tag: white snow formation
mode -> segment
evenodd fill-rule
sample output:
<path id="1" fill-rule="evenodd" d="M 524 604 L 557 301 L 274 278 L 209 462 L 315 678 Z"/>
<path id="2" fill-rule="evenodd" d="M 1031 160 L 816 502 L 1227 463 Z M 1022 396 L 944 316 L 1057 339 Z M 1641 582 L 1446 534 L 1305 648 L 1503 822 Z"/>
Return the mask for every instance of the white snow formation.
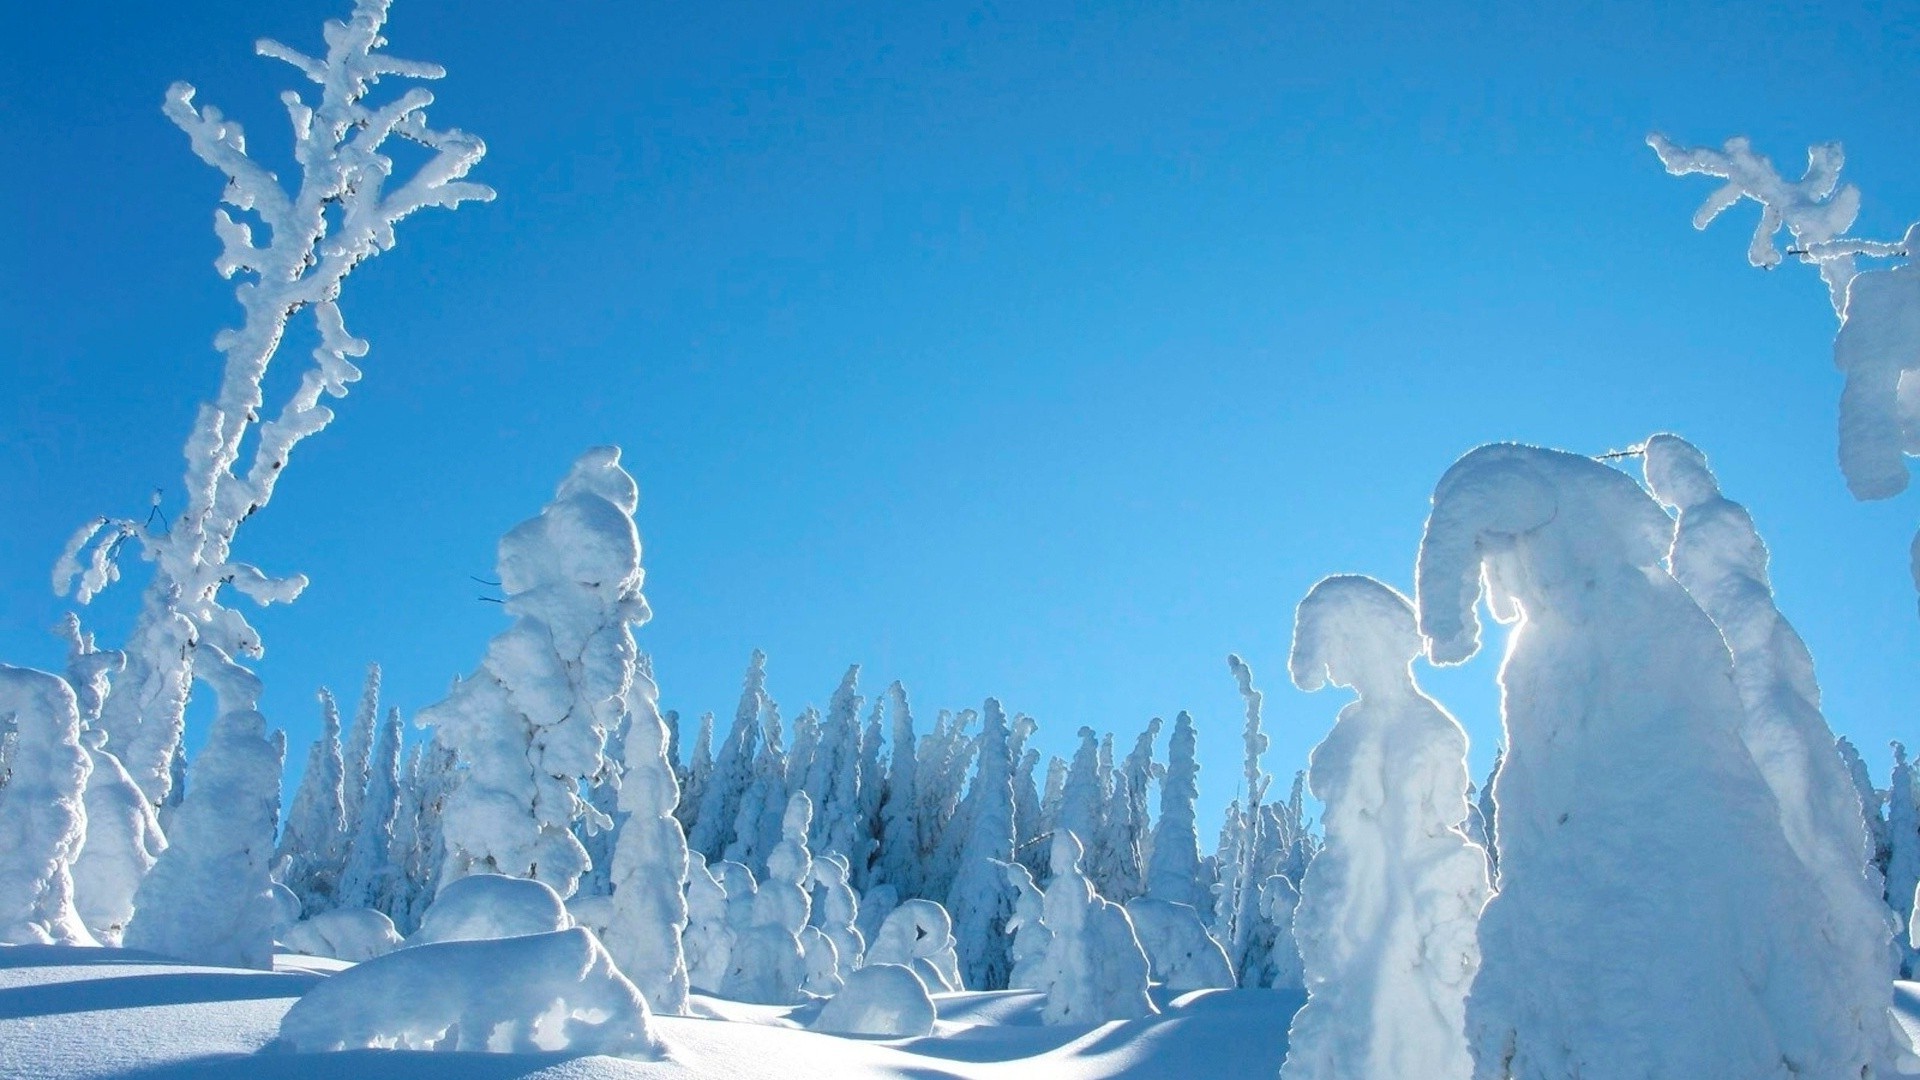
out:
<path id="1" fill-rule="evenodd" d="M 1016 895 L 1013 911 L 1006 928 L 1013 935 L 1010 950 L 1012 966 L 1008 981 L 1009 989 L 1038 989 L 1044 972 L 1044 962 L 1051 934 L 1044 922 L 1044 896 L 1026 866 L 1017 862 L 1005 864 L 1003 870 Z"/>
<path id="2" fill-rule="evenodd" d="M 696 850 L 689 853 L 688 885 L 686 895 L 688 923 L 682 940 L 690 987 L 708 994 L 717 994 L 724 983 L 735 935 L 729 916 L 729 898 L 725 887 L 708 869 L 705 859 Z"/>
<path id="3" fill-rule="evenodd" d="M 82 919 L 100 945 L 118 946 L 134 913 L 134 900 L 140 885 L 166 847 L 154 808 L 115 756 L 101 748 L 89 749 L 92 766 L 85 785 L 86 822 L 85 841 L 72 865 L 75 904 Z"/>
<path id="4" fill-rule="evenodd" d="M 1045 892 L 1042 910 L 1051 936 L 1039 982 L 1047 996 L 1041 1017 L 1048 1024 L 1090 1024 L 1141 1017 L 1158 1012 L 1147 993 L 1151 968 L 1124 908 L 1097 895 L 1081 867 L 1081 842 L 1072 832 L 1063 830 L 1054 832 L 1051 855 L 1053 876 Z"/>
<path id="5" fill-rule="evenodd" d="M 866 953 L 867 964 L 896 964 L 912 968 L 932 992 L 958 991 L 962 988 L 950 916 L 940 904 L 922 899 L 912 899 L 903 902 L 888 915 Z"/>
<path id="6" fill-rule="evenodd" d="M 81 741 L 80 718 L 75 694 L 65 679 L 50 673 L 0 664 L 0 731 L 12 736 L 7 775 L 0 787 L 0 944 L 47 944 L 91 945 L 96 943 L 76 907 L 73 867 L 88 830 L 86 791 L 93 763 Z"/>
<path id="7" fill-rule="evenodd" d="M 292 952 L 356 962 L 384 955 L 401 946 L 402 940 L 391 920 L 381 911 L 363 908 L 330 910 L 295 923 L 280 934 L 280 943 Z"/>
<path id="8" fill-rule="evenodd" d="M 1187 904 L 1150 897 L 1137 897 L 1124 905 L 1139 942 L 1149 961 L 1152 980 L 1177 993 L 1203 989 L 1230 989 L 1236 985 L 1234 974 L 1222 947 L 1212 936 L 1195 908 Z"/>
<path id="9" fill-rule="evenodd" d="M 871 964 L 852 972 L 847 978 L 844 988 L 828 1000 L 811 1025 L 814 1030 L 837 1034 L 903 1038 L 925 1037 L 932 1034 L 937 1015 L 935 1006 L 925 984 L 910 968 L 895 964 Z"/>
<path id="10" fill-rule="evenodd" d="M 491 874 L 466 876 L 443 889 L 429 908 L 418 931 L 407 942 L 412 945 L 449 941 L 493 939 L 550 932 L 571 927 L 571 919 L 559 895 L 549 886 L 538 880 Z"/>
<path id="11" fill-rule="evenodd" d="M 805 1000 L 802 988 L 808 974 L 800 936 L 807 927 L 811 900 L 806 886 L 812 861 L 806 845 L 812 813 L 811 802 L 804 791 L 795 791 L 785 807 L 781 840 L 768 857 L 768 873 L 752 896 L 752 924 L 736 934 L 723 993 L 737 1000 L 767 1004 L 794 1004 Z"/>

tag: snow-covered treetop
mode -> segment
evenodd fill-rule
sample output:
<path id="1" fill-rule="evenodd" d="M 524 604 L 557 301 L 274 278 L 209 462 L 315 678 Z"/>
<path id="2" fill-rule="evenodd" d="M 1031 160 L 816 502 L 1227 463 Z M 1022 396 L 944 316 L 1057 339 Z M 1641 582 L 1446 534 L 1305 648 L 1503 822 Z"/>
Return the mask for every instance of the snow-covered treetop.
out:
<path id="1" fill-rule="evenodd" d="M 1399 592 L 1374 579 L 1357 575 L 1336 575 L 1316 583 L 1298 607 L 1290 671 L 1295 685 L 1310 693 L 1331 684 L 1356 689 L 1364 698 L 1401 689 L 1408 685 L 1408 664 L 1423 650 L 1411 603 Z"/>
<path id="2" fill-rule="evenodd" d="M 1629 476 L 1589 458 L 1556 450 L 1505 443 L 1480 446 L 1457 461 L 1440 480 L 1417 559 L 1417 604 L 1419 624 L 1431 660 L 1442 665 L 1463 662 L 1479 650 L 1481 625 L 1475 607 L 1484 589 L 1490 610 L 1502 623 L 1518 619 L 1529 596 L 1562 595 L 1569 607 L 1580 604 L 1581 591 L 1602 596 L 1591 587 L 1591 578 L 1625 567 L 1654 567 L 1666 556 L 1672 536 L 1672 521 Z"/>
<path id="3" fill-rule="evenodd" d="M 1261 802 L 1271 778 L 1261 771 L 1259 761 L 1271 742 L 1261 728 L 1262 718 L 1263 694 L 1254 686 L 1252 670 L 1238 654 L 1229 654 L 1227 662 L 1245 704 L 1246 722 L 1243 737 L 1245 754 L 1243 771 L 1249 807 L 1256 806 Z"/>
<path id="4" fill-rule="evenodd" d="M 555 635 L 555 643 L 568 655 L 578 654 L 585 641 L 569 639 L 569 631 L 589 633 L 614 622 L 645 623 L 651 615 L 641 590 L 644 574 L 640 564 L 640 543 L 631 517 L 638 505 L 637 483 L 619 464 L 619 447 L 603 446 L 590 449 L 577 459 L 542 513 L 515 526 L 499 543 L 498 568 L 508 614 L 542 620 Z M 580 610 L 583 602 L 597 601 L 600 609 L 588 616 Z"/>

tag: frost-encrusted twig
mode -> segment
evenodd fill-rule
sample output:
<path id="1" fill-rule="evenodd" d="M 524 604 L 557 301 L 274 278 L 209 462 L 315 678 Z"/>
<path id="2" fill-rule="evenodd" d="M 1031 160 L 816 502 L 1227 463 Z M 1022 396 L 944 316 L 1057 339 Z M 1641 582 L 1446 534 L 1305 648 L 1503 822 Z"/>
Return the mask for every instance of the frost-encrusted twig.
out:
<path id="1" fill-rule="evenodd" d="M 101 517 L 78 531 L 55 567 L 55 589 L 63 592 L 79 577 L 76 595 L 83 604 L 118 577 L 118 557 L 131 540 L 156 567 L 142 615 L 129 642 L 129 670 L 109 700 L 105 724 L 136 779 L 155 802 L 168 791 L 166 762 L 177 738 L 196 646 L 209 642 L 235 658 L 261 655 L 259 637 L 238 612 L 223 605 L 219 591 L 228 584 L 259 604 L 292 601 L 305 586 L 304 575 L 274 576 L 229 555 L 238 526 L 267 503 L 294 447 L 334 418 L 323 397 L 342 398 L 361 373 L 352 360 L 366 354 L 367 343 L 348 332 L 337 304 L 343 281 L 359 263 L 393 246 L 395 223 L 419 209 L 493 198 L 491 189 L 463 178 L 486 152 L 482 140 L 457 130 L 429 128 L 425 110 L 434 97 L 418 86 L 383 104 L 367 100 L 383 75 L 435 80 L 445 73 L 437 66 L 382 54 L 388 0 L 357 0 L 351 19 L 324 25 L 325 53 L 315 58 L 268 39 L 257 43 L 258 54 L 285 61 L 321 88 L 314 104 L 290 90 L 282 95 L 293 128 L 297 183 L 284 189 L 277 175 L 248 155 L 243 129 L 212 106 L 195 106 L 193 86 L 176 82 L 166 94 L 162 112 L 188 135 L 194 152 L 228 178 L 222 200 L 242 217 L 217 209 L 213 222 L 223 248 L 214 265 L 224 277 L 244 276 L 236 291 L 245 318 L 214 340 L 226 363 L 217 398 L 202 406 L 185 447 L 186 507 L 170 530 L 158 533 L 145 523 Z M 293 316 L 311 308 L 321 340 L 298 386 L 268 420 L 261 384 Z M 381 147 L 394 136 L 426 148 L 431 156 L 410 175 L 401 179 Z M 240 468 L 243 440 L 258 425 L 251 459 Z"/>

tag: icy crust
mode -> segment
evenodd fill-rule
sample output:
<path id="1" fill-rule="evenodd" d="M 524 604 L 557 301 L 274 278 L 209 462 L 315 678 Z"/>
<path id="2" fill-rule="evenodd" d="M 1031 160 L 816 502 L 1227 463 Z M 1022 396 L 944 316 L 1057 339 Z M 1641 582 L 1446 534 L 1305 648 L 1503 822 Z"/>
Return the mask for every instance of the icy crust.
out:
<path id="1" fill-rule="evenodd" d="M 1661 565 L 1672 535 L 1672 520 L 1626 475 L 1583 456 L 1504 443 L 1473 450 L 1452 467 L 1438 485 L 1418 560 L 1418 620 L 1435 661 L 1463 661 L 1479 647 L 1476 603 L 1483 590 L 1496 617 L 1516 622 L 1501 675 L 1507 753 L 1494 787 L 1501 890 L 1486 906 L 1478 931 L 1483 961 L 1466 1013 L 1477 1078 L 1610 1080 L 1654 1076 L 1858 1076 L 1873 1063 L 1860 1053 L 1850 992 L 1836 989 L 1815 906 L 1805 900 L 1819 891 L 1786 842 L 1775 801 L 1737 733 L 1745 719 L 1720 632 Z"/>
<path id="2" fill-rule="evenodd" d="M 1768 551 L 1745 508 L 1725 498 L 1701 451 L 1677 436 L 1662 434 L 1647 440 L 1644 471 L 1653 496 L 1678 515 L 1669 562 L 1675 576 L 1716 625 L 1732 654 L 1734 680 L 1745 710 L 1739 733 L 1778 805 L 1784 836 L 1819 888 L 1802 901 L 1815 906 L 1823 940 L 1831 943 L 1830 994 L 1853 999 L 1849 1025 L 1860 1055 L 1878 1055 L 1882 1069 L 1891 1064 L 1885 985 L 1897 973 L 1887 944 L 1894 930 L 1854 781 L 1823 716 L 1812 658 L 1803 641 L 1776 607 L 1770 583 Z"/>
<path id="3" fill-rule="evenodd" d="M 1141 946 L 1149 960 L 1152 979 L 1174 994 L 1203 989 L 1228 989 L 1235 986 L 1234 975 L 1223 949 L 1207 930 L 1196 909 L 1187 904 L 1147 897 L 1139 897 L 1127 902 L 1125 907 Z"/>
<path id="4" fill-rule="evenodd" d="M 392 951 L 403 943 L 390 919 L 384 913 L 369 909 L 336 909 L 296 922 L 281 933 L 279 943 L 292 952 L 354 962 L 369 960 Z"/>
<path id="5" fill-rule="evenodd" d="M 837 1034 L 904 1038 L 931 1036 L 937 1015 L 934 1003 L 924 983 L 910 968 L 894 964 L 870 964 L 851 973 L 842 989 L 827 1002 L 811 1026 L 814 1030 Z"/>
<path id="6" fill-rule="evenodd" d="M 93 763 L 80 741 L 79 711 L 73 690 L 65 680 L 50 673 L 0 664 L 0 732 L 13 734 L 7 781 L 0 788 L 0 944 L 52 944 L 89 945 L 95 943 L 76 907 L 73 867 L 88 831 L 86 794 Z"/>
<path id="7" fill-rule="evenodd" d="M 1457 722 L 1416 686 L 1410 664 L 1422 649 L 1412 606 L 1401 594 L 1369 577 L 1335 576 L 1317 583 L 1298 607 L 1291 664 L 1293 681 L 1305 691 L 1332 685 L 1352 687 L 1360 696 L 1341 710 L 1331 732 L 1311 753 L 1311 792 L 1324 803 L 1325 845 L 1306 869 L 1297 908 L 1292 912 L 1283 878 L 1269 904 L 1274 917 L 1291 916 L 1309 998 L 1292 1023 L 1286 1069 L 1289 1080 L 1334 1080 L 1360 1074 L 1378 1080 L 1466 1080 L 1473 1070 L 1464 1032 L 1465 1001 L 1479 960 L 1474 927 L 1488 894 L 1485 854 L 1458 829 L 1468 812 L 1467 738 Z"/>
<path id="8" fill-rule="evenodd" d="M 324 980 L 293 1005 L 280 1024 L 278 1048 L 306 1053 L 364 1049 L 389 1049 L 507 1053 L 562 1052 L 660 1060 L 668 1054 L 644 1000 L 589 931 L 574 929 L 495 940 L 443 942 L 404 949 L 357 965 Z"/>
<path id="9" fill-rule="evenodd" d="M 493 875 L 474 875 L 449 884 L 429 907 L 418 931 L 408 940 L 410 945 L 453 941 L 495 939 L 557 931 L 573 926 L 563 902 L 552 888 L 537 880 Z"/>

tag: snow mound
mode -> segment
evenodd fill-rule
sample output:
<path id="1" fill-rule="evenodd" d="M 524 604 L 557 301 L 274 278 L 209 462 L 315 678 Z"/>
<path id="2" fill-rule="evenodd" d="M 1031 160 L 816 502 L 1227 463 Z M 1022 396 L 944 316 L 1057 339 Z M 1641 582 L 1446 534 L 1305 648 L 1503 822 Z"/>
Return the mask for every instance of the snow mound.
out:
<path id="1" fill-rule="evenodd" d="M 280 937 L 281 945 L 293 952 L 355 962 L 369 960 L 392 951 L 401 946 L 402 940 L 391 920 L 383 913 L 370 909 L 343 909 L 323 913 L 294 924 Z"/>
<path id="2" fill-rule="evenodd" d="M 1141 896 L 1128 902 L 1125 908 L 1134 925 L 1136 935 L 1150 962 L 1152 978 L 1175 993 L 1204 989 L 1230 989 L 1236 985 L 1232 970 L 1222 947 L 1206 929 L 1197 910 L 1187 904 Z"/>
<path id="3" fill-rule="evenodd" d="M 445 887 L 425 914 L 420 928 L 407 942 L 412 945 L 454 941 L 493 939 L 545 933 L 569 928 L 573 924 L 560 897 L 550 886 L 535 880 L 485 874 L 458 879 Z"/>
<path id="4" fill-rule="evenodd" d="M 585 929 L 571 929 L 497 940 L 448 941 L 404 949 L 358 965 L 325 980 L 295 1003 L 281 1022 L 276 1046 L 297 1052 L 385 1049 L 505 1053 L 564 1052 L 661 1060 L 667 1049 L 655 1032 L 651 1013 L 637 989 L 619 972 L 598 940 Z"/>
<path id="5" fill-rule="evenodd" d="M 871 964 L 853 972 L 846 978 L 844 988 L 827 1002 L 812 1025 L 813 1030 L 838 1034 L 896 1037 L 924 1037 L 932 1033 L 937 1012 L 925 984 L 910 968 L 896 964 Z"/>

